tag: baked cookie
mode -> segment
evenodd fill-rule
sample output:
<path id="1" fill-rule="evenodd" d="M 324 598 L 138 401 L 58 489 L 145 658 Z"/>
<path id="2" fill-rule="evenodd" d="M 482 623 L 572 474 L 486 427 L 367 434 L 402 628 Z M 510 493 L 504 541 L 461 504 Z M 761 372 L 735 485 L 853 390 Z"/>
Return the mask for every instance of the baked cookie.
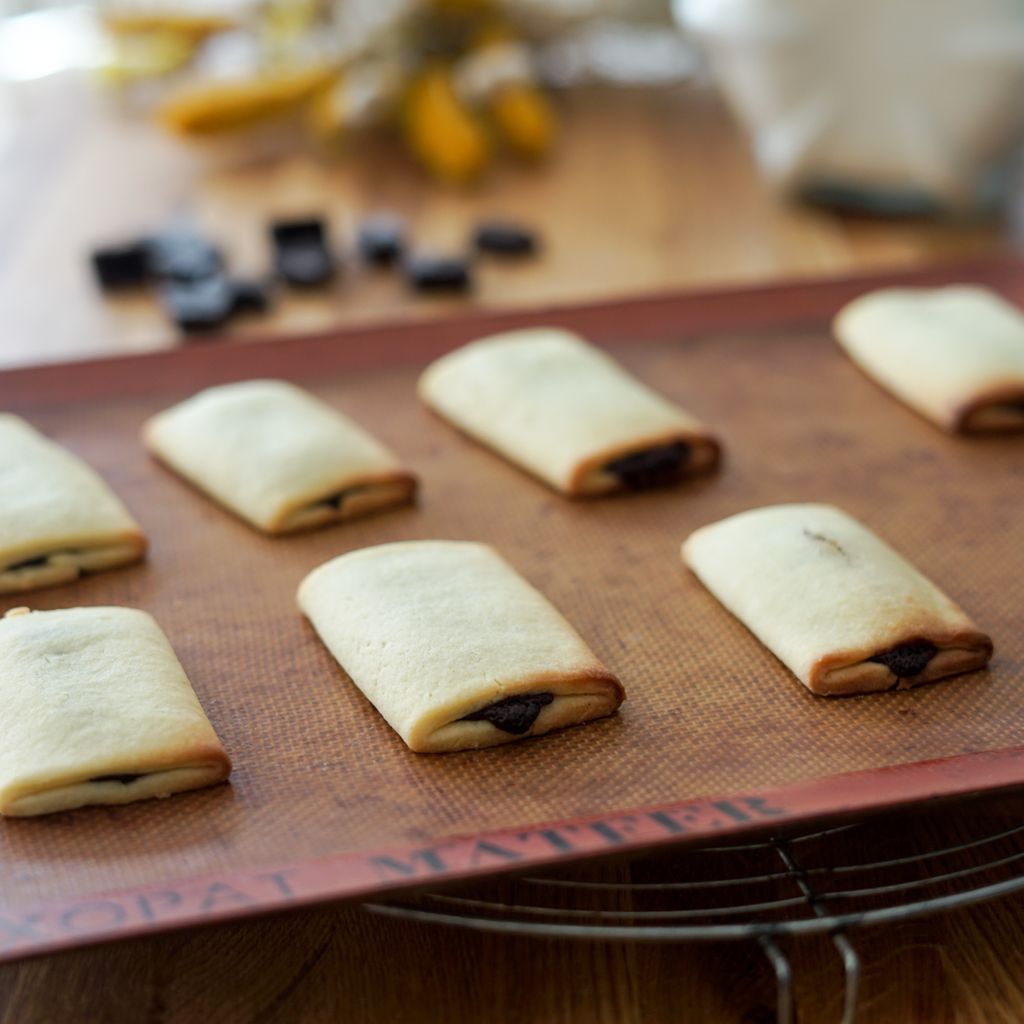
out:
<path id="1" fill-rule="evenodd" d="M 34 612 L 21 608 L 9 612 L 0 622 L 0 815 L 31 816 L 96 804 L 122 804 L 209 785 L 227 778 L 232 766 L 166 637 L 151 616 L 142 611 L 117 607 L 93 607 Z"/>
<path id="2" fill-rule="evenodd" d="M 143 428 L 143 441 L 154 455 L 233 512 L 266 533 L 280 534 L 322 526 L 413 500 L 418 482 L 384 445 L 330 406 L 293 384 L 275 380 L 253 380 L 210 388 L 151 418 Z"/>
<path id="3" fill-rule="evenodd" d="M 419 393 L 424 402 L 452 424 L 568 496 L 588 496 L 667 485 L 713 468 L 719 459 L 719 443 L 698 420 L 629 375 L 605 353 L 565 330 L 545 328 L 510 332 L 480 339 L 448 354 L 431 364 L 419 379 Z"/>
<path id="4" fill-rule="evenodd" d="M 147 539 L 124 505 L 96 473 L 73 454 L 42 435 L 18 416 L 0 413 L 0 593 L 19 592 L 73 581 L 83 574 L 135 562 L 143 557 Z"/>
<path id="5" fill-rule="evenodd" d="M 770 649 L 814 694 L 833 695 L 906 688 L 983 667 L 992 655 L 992 641 L 940 590 L 874 534 L 837 507 L 815 504 L 795 504 L 760 508 L 735 515 L 697 530 L 683 543 L 683 559 L 715 597 Z"/>
<path id="6" fill-rule="evenodd" d="M 1024 314 L 990 289 L 967 285 L 957 285 L 939 288 L 893 288 L 867 293 L 845 306 L 834 320 L 834 333 L 840 345 L 860 368 L 908 405 L 949 432 L 978 433 L 1024 430 Z"/>
<path id="7" fill-rule="evenodd" d="M 620 683 L 598 660 L 559 612 L 487 545 L 451 541 L 414 541 L 388 544 L 354 551 L 321 565 L 307 576 L 298 590 L 298 603 L 342 668 L 413 751 L 438 752 L 493 746 L 612 714 L 625 696 Z"/>

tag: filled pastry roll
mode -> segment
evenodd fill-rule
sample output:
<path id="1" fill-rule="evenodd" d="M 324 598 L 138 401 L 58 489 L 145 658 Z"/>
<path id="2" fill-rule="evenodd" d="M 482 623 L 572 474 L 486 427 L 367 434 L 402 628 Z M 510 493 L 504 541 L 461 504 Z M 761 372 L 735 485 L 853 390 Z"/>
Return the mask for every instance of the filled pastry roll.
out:
<path id="1" fill-rule="evenodd" d="M 43 436 L 18 416 L 0 413 L 0 593 L 18 592 L 73 581 L 81 575 L 138 561 L 145 552 L 146 538 L 126 508 L 100 477 L 76 456 Z"/>
<path id="2" fill-rule="evenodd" d="M 153 619 L 143 611 L 117 607 L 93 607 L 34 612 L 23 608 L 12 610 L 0 623 L 0 815 L 31 816 L 97 804 L 122 804 L 209 785 L 227 778 L 232 766 L 166 637 Z"/>
<path id="3" fill-rule="evenodd" d="M 711 469 L 718 462 L 719 444 L 698 420 L 629 375 L 608 356 L 568 331 L 545 328 L 510 332 L 477 340 L 435 361 L 420 377 L 419 394 L 426 404 L 451 423 L 568 496 L 582 496 L 663 486 Z"/>
<path id="4" fill-rule="evenodd" d="M 815 694 L 832 695 L 906 688 L 983 667 L 992 655 L 992 643 L 951 600 L 879 538 L 837 507 L 815 504 L 793 504 L 754 509 L 698 529 L 683 544 L 683 559 L 711 592 Z"/>
<path id="5" fill-rule="evenodd" d="M 143 440 L 153 454 L 230 510 L 267 533 L 280 534 L 322 526 L 413 500 L 417 481 L 384 445 L 330 406 L 289 382 L 273 380 L 253 380 L 210 388 L 151 418 L 143 428 Z"/>
<path id="6" fill-rule="evenodd" d="M 932 289 L 891 288 L 869 293 L 846 305 L 836 317 L 833 330 L 840 345 L 861 369 L 915 410 L 950 432 L 997 432 L 1024 429 L 1024 315 L 997 294 L 983 287 L 959 285 Z"/>
<path id="7" fill-rule="evenodd" d="M 298 591 L 299 605 L 343 669 L 411 749 L 418 752 L 437 752 L 494 746 L 612 714 L 624 698 L 622 687 L 557 610 L 489 547 L 472 542 L 416 541 L 389 544 L 355 551 L 321 565 L 306 577 Z"/>

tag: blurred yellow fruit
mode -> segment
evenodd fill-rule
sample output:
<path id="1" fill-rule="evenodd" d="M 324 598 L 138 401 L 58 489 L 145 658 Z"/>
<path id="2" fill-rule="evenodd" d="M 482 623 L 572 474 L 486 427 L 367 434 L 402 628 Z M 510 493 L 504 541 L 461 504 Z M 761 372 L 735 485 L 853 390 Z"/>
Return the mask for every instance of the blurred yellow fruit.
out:
<path id="1" fill-rule="evenodd" d="M 426 69 L 411 82 L 407 93 L 404 125 L 408 144 L 415 155 L 430 172 L 442 180 L 458 184 L 466 183 L 478 177 L 490 159 L 491 146 L 485 127 L 457 97 L 452 84 L 450 68 L 442 63 Z"/>
<path id="2" fill-rule="evenodd" d="M 164 126 L 182 135 L 209 135 L 246 126 L 296 108 L 333 80 L 337 74 L 335 66 L 322 66 L 295 71 L 270 73 L 245 79 L 206 82 L 167 98 L 158 110 L 158 116 Z"/>
<path id="3" fill-rule="evenodd" d="M 213 14 L 187 13 L 177 14 L 170 11 L 154 12 L 124 10 L 101 12 L 101 23 L 110 32 L 116 36 L 142 35 L 152 33 L 170 32 L 188 37 L 198 42 L 214 34 L 238 27 L 237 20 L 226 16 Z"/>
<path id="4" fill-rule="evenodd" d="M 503 87 L 492 97 L 489 110 L 499 135 L 507 146 L 518 155 L 527 159 L 538 160 L 547 154 L 552 146 L 556 131 L 556 121 L 554 112 L 549 102 L 540 89 L 528 82 L 510 84 Z"/>

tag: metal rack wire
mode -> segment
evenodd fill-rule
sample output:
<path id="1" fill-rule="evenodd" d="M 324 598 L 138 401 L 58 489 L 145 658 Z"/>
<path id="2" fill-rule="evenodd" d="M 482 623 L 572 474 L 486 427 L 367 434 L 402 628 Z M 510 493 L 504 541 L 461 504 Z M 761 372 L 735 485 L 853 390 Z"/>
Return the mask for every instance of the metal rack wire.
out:
<path id="1" fill-rule="evenodd" d="M 779 1024 L 790 1024 L 793 1018 L 793 968 L 778 941 L 782 936 L 816 934 L 829 935 L 844 972 L 842 1024 L 853 1024 L 860 985 L 861 961 L 849 934 L 857 929 L 933 914 L 999 897 L 1024 889 L 1024 826 L 985 816 L 964 815 L 960 827 L 962 840 L 921 849 L 921 836 L 904 817 L 887 827 L 874 821 L 722 845 L 706 846 L 621 862 L 612 869 L 616 877 L 587 877 L 587 868 L 473 885 L 450 891 L 419 893 L 394 902 L 367 904 L 368 910 L 393 917 L 498 933 L 580 939 L 689 942 L 739 940 L 756 941 L 771 964 L 777 983 L 776 1017 Z"/>

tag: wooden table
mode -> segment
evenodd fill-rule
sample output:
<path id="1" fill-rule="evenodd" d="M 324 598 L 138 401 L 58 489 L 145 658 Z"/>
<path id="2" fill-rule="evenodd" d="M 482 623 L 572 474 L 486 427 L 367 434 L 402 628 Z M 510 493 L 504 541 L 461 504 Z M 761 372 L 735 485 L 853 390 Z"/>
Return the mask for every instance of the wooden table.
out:
<path id="1" fill-rule="evenodd" d="M 141 235 L 189 219 L 225 245 L 231 265 L 241 274 L 267 269 L 266 225 L 270 216 L 312 212 L 328 216 L 339 244 L 350 246 L 355 223 L 367 210 L 388 209 L 405 214 L 416 240 L 425 247 L 459 248 L 480 215 L 501 215 L 535 224 L 545 239 L 543 258 L 517 264 L 485 260 L 471 300 L 424 299 L 409 294 L 396 274 L 364 271 L 352 261 L 340 283 L 324 294 L 283 294 L 273 316 L 236 323 L 246 334 L 315 329 L 388 317 L 440 315 L 459 305 L 512 306 L 574 301 L 677 288 L 697 288 L 797 276 L 829 275 L 968 257 L 1002 246 L 1006 232 L 997 225 L 962 226 L 853 220 L 779 201 L 760 180 L 741 137 L 712 96 L 695 87 L 652 94 L 593 93 L 564 100 L 565 139 L 542 173 L 504 162 L 477 192 L 447 192 L 421 177 L 387 139 L 352 139 L 348 159 L 325 164 L 306 154 L 271 165 L 227 168 L 185 150 L 138 118 L 119 117 L 84 83 L 59 80 L 32 83 L 0 107 L 0 144 L 7 133 L 0 175 L 0 366 L 149 350 L 179 343 L 152 295 L 104 299 L 93 282 L 87 254 L 94 245 Z"/>
<path id="2" fill-rule="evenodd" d="M 400 211 L 424 245 L 457 246 L 478 216 L 497 213 L 535 223 L 546 240 L 543 258 L 520 265 L 491 263 L 482 269 L 473 305 L 502 306 L 570 301 L 634 292 L 914 266 L 993 253 L 1011 244 L 1004 226 L 852 221 L 779 201 L 759 180 L 737 131 L 714 99 L 696 87 L 658 94 L 594 93 L 563 100 L 565 135 L 558 154 L 543 173 L 504 165 L 475 193 L 448 193 L 422 180 L 386 141 L 353 141 L 350 159 L 329 165 L 307 156 L 264 167 L 212 170 L 142 124 L 116 117 L 82 84 L 54 79 L 8 98 L 0 110 L 0 136 L 7 144 L 0 165 L 0 364 L 8 365 L 159 348 L 180 343 L 149 296 L 105 301 L 90 280 L 85 254 L 93 244 L 160 228 L 172 217 L 190 216 L 226 244 L 234 267 L 252 272 L 266 265 L 265 222 L 274 213 L 324 212 L 346 244 L 361 212 L 383 208 Z M 775 982 L 755 945 L 633 947 L 493 937 L 378 919 L 357 908 L 333 908 L 51 957 L 0 968 L 0 1024 L 69 1021 L 139 1022 L 456 1021 L 634 1022 L 771 1020 Z M 857 944 L 866 963 L 859 1021 L 1019 1021 L 1024 1013 L 1024 898 L 863 934 Z M 237 325 L 246 334 L 364 322 L 383 316 L 438 316 L 461 303 L 412 298 L 394 277 L 352 269 L 327 296 L 283 298 L 273 316 Z M 802 1020 L 838 1020 L 839 968 L 827 940 L 807 939 L 792 946 Z M 958 838 L 956 819 L 920 829 L 920 849 Z M 1021 820 L 1007 803 L 1007 822 Z"/>

